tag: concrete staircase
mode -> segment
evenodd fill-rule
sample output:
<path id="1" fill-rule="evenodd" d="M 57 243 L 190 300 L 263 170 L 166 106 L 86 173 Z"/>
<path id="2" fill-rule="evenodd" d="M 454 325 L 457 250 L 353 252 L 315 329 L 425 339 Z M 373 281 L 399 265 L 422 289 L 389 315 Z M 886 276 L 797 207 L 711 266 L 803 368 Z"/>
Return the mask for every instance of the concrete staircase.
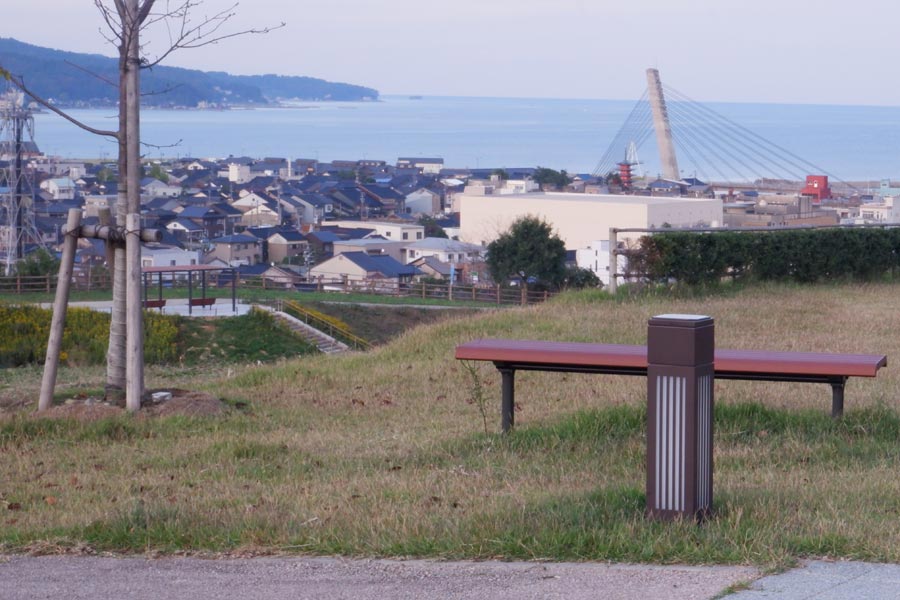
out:
<path id="1" fill-rule="evenodd" d="M 269 309 L 275 318 L 283 323 L 307 342 L 315 346 L 320 352 L 328 354 L 335 354 L 349 351 L 350 347 L 346 344 L 338 340 L 286 313 Z"/>

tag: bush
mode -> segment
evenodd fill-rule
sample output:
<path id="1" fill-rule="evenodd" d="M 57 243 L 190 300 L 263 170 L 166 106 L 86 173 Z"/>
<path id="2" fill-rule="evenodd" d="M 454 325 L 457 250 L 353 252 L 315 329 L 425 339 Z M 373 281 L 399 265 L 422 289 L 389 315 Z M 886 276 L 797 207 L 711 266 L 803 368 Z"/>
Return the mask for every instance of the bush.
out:
<path id="1" fill-rule="evenodd" d="M 816 282 L 835 279 L 865 281 L 876 279 L 889 274 L 900 265 L 900 229 L 862 228 L 834 228 L 761 232 L 726 231 L 710 233 L 670 232 L 642 237 L 640 255 L 634 258 L 634 269 L 652 280 L 698 285 L 715 284 L 727 277 L 737 280 Z"/>
<path id="2" fill-rule="evenodd" d="M 32 306 L 20 306 L 0 305 L 0 367 L 13 367 L 36 363 L 45 361 L 52 311 Z M 108 344 L 110 318 L 108 314 L 81 308 L 68 308 L 62 342 L 61 362 L 70 366 L 105 363 Z M 177 357 L 176 342 L 179 333 L 178 318 L 150 313 L 144 315 L 145 347 L 145 360 L 151 363 L 170 362 Z"/>

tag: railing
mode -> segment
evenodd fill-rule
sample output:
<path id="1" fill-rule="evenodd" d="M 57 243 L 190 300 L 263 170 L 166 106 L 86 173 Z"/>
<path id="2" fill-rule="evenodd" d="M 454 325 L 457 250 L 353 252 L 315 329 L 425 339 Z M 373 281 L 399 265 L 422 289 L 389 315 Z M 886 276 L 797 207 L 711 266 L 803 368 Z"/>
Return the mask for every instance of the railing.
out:
<path id="1" fill-rule="evenodd" d="M 57 284 L 57 276 L 53 274 L 36 276 L 14 275 L 8 277 L 0 276 L 0 294 L 27 294 L 36 293 L 49 294 L 55 292 Z M 111 290 L 111 285 L 107 274 L 97 274 L 87 275 L 77 274 L 72 281 L 72 289 L 81 291 L 104 290 Z"/>
<path id="2" fill-rule="evenodd" d="M 498 286 L 455 285 L 419 282 L 410 284 L 405 287 L 400 295 L 425 299 L 437 299 L 454 301 L 467 301 L 503 305 L 525 305 L 541 303 L 549 299 L 551 295 L 548 291 L 529 290 L 527 286 L 507 287 Z"/>
<path id="3" fill-rule="evenodd" d="M 292 282 L 272 281 L 259 277 L 238 280 L 238 290 L 292 290 L 343 293 L 375 294 L 380 296 L 450 302 L 471 302 L 481 304 L 506 305 L 530 305 L 544 302 L 553 296 L 552 292 L 532 290 L 526 286 L 472 285 L 451 285 L 447 283 L 421 282 L 398 283 L 384 280 L 355 281 L 340 279 L 320 279 L 313 282 L 296 284 Z M 0 294 L 27 294 L 31 293 L 52 294 L 56 290 L 57 279 L 55 275 L 0 277 Z M 72 289 L 80 291 L 111 291 L 111 283 L 107 273 L 96 273 L 89 276 L 84 273 L 76 273 L 72 282 Z M 166 281 L 164 295 L 169 291 L 187 289 L 187 279 Z M 217 281 L 213 279 L 207 283 L 210 290 L 218 290 Z M 149 286 L 149 295 L 154 297 L 156 285 L 152 281 Z M 195 281 L 195 287 L 200 283 Z"/>
<path id="4" fill-rule="evenodd" d="M 317 279 L 311 282 L 294 284 L 281 281 L 275 282 L 258 277 L 239 280 L 238 289 L 269 290 L 295 290 L 328 293 L 350 293 L 369 294 L 399 298 L 468 302 L 499 305 L 525 305 L 541 303 L 552 297 L 553 293 L 546 291 L 539 291 L 520 286 L 505 287 L 494 285 L 455 285 L 451 286 L 447 283 L 419 282 L 398 283 L 393 281 L 379 280 L 354 281 L 340 278 L 326 279 Z"/>
<path id="5" fill-rule="evenodd" d="M 325 333 L 334 338 L 346 343 L 354 349 L 366 351 L 372 348 L 372 344 L 348 330 L 324 319 L 305 308 L 297 302 L 289 300 L 280 301 L 276 307 L 279 311 L 284 312 Z"/>

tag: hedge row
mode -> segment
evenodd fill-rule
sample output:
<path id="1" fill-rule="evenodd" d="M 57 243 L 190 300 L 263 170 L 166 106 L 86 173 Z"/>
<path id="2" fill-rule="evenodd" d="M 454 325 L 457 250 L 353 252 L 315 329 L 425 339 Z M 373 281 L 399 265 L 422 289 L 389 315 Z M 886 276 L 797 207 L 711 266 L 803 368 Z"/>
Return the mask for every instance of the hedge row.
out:
<path id="1" fill-rule="evenodd" d="M 51 320 L 51 311 L 33 306 L 14 306 L 0 305 L 0 368 L 44 363 Z M 101 364 L 105 362 L 109 335 L 110 314 L 79 308 L 70 308 L 67 312 L 62 344 L 61 362 L 70 365 Z M 152 363 L 164 363 L 177 359 L 176 339 L 179 331 L 176 318 L 147 312 L 144 319 L 145 339 L 145 361 Z"/>
<path id="2" fill-rule="evenodd" d="M 737 280 L 816 282 L 835 279 L 870 280 L 882 277 L 900 267 L 900 228 L 887 229 L 865 228 L 835 228 L 762 232 L 742 232 L 728 231 L 709 233 L 669 232 L 641 238 L 641 252 L 631 260 L 631 270 L 657 281 L 675 281 L 691 285 L 716 283 L 727 277 Z"/>

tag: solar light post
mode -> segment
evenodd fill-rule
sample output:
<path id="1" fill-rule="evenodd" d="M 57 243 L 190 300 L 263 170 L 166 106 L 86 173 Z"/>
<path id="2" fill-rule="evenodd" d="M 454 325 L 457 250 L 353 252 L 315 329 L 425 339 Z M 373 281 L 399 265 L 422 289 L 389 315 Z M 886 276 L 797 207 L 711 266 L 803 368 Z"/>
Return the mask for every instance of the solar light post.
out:
<path id="1" fill-rule="evenodd" d="M 648 378 L 647 477 L 646 488 L 647 514 L 653 518 L 668 520 L 680 517 L 700 519 L 708 515 L 712 507 L 714 338 L 714 323 L 712 318 L 699 315 L 664 314 L 651 318 L 648 325 Z"/>

